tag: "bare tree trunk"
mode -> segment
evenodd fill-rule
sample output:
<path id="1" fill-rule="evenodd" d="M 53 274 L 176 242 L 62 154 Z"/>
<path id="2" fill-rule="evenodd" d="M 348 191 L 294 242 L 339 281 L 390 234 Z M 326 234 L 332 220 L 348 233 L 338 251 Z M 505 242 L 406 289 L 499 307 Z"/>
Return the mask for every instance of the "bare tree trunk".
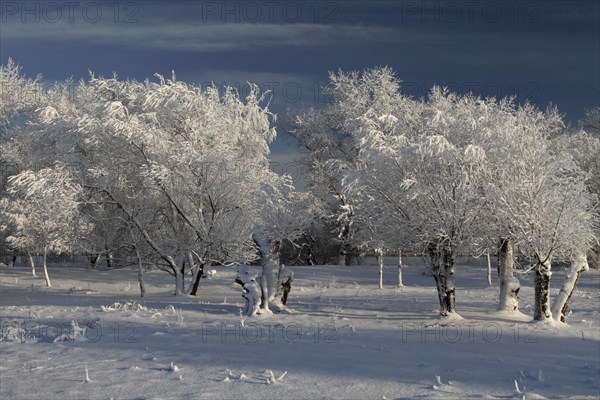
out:
<path id="1" fill-rule="evenodd" d="M 440 307 L 440 315 L 447 315 L 447 310 L 445 307 L 445 302 L 443 296 L 445 289 L 445 280 L 444 275 L 442 269 L 442 263 L 440 251 L 437 245 L 432 242 L 429 246 L 428 251 L 430 256 L 431 266 L 432 273 L 436 284 L 436 288 L 438 296 Z"/>
<path id="2" fill-rule="evenodd" d="M 252 316 L 260 313 L 261 295 L 261 290 L 257 281 L 261 277 L 257 277 L 250 266 L 242 264 L 238 267 L 238 271 L 235 282 L 241 285 L 243 289 L 243 296 L 246 301 L 246 306 L 243 313 L 248 316 Z"/>
<path id="3" fill-rule="evenodd" d="M 535 268 L 536 272 L 535 279 L 535 301 L 534 320 L 539 320 L 541 321 L 551 319 L 552 315 L 550 305 L 550 290 L 549 286 L 551 274 L 551 262 L 550 258 L 543 261 L 538 258 L 538 263 Z"/>
<path id="4" fill-rule="evenodd" d="M 90 257 L 90 264 L 91 268 L 96 269 L 101 258 L 101 254 L 95 254 L 91 256 Z"/>
<path id="5" fill-rule="evenodd" d="M 175 283 L 175 287 L 174 296 L 182 296 L 185 292 L 185 266 L 186 254 L 177 250 L 178 258 L 174 268 L 172 267 L 174 273 Z"/>
<path id="6" fill-rule="evenodd" d="M 263 296 L 263 303 L 261 304 L 261 308 L 270 313 L 270 303 L 274 302 L 278 291 L 279 281 L 278 273 L 280 269 L 280 261 L 281 241 L 278 239 L 266 241 L 267 246 L 264 247 L 263 255 L 265 256 L 262 272 L 261 287 L 264 291 Z"/>
<path id="7" fill-rule="evenodd" d="M 284 306 L 287 302 L 288 297 L 291 290 L 293 277 L 292 275 L 289 275 L 286 280 L 282 282 L 281 287 L 282 285 L 282 294 L 281 301 Z"/>
<path id="8" fill-rule="evenodd" d="M 138 282 L 140 290 L 140 297 L 144 297 L 146 292 L 145 288 L 145 284 L 143 278 L 144 272 L 144 268 L 142 258 L 137 244 L 136 243 L 135 236 L 133 232 L 133 226 L 130 225 L 130 233 L 132 241 L 132 245 L 135 251 L 138 263 Z"/>
<path id="9" fill-rule="evenodd" d="M 384 266 L 383 259 L 383 249 L 379 248 L 375 249 L 376 258 L 379 271 L 379 288 L 382 289 L 383 285 L 383 264 Z"/>
<path id="10" fill-rule="evenodd" d="M 181 296 L 184 294 L 183 285 L 183 280 L 184 278 L 181 272 L 181 269 L 177 268 L 176 267 L 174 271 L 175 285 L 175 290 L 174 295 L 177 296 Z"/>
<path id="11" fill-rule="evenodd" d="M 397 287 L 399 288 L 404 286 L 403 283 L 403 277 L 402 275 L 403 269 L 402 254 L 402 250 L 398 250 L 398 267 L 397 265 L 398 270 L 398 274 Z"/>
<path id="12" fill-rule="evenodd" d="M 140 221 L 120 203 L 117 200 L 109 191 L 101 189 L 102 192 L 108 195 L 111 200 L 115 202 L 115 203 L 131 220 L 140 231 L 144 239 L 157 254 L 159 254 L 162 259 L 167 262 L 167 263 L 172 270 L 175 275 L 177 275 L 177 265 L 172 256 L 169 255 L 162 250 L 150 236 L 148 232 L 142 225 Z"/>
<path id="13" fill-rule="evenodd" d="M 269 273 L 264 269 L 268 268 L 263 265 L 263 272 L 259 279 L 259 283 L 260 283 L 259 287 L 261 292 L 261 301 L 260 305 L 261 313 L 273 313 L 270 309 L 270 303 L 269 284 L 269 280 L 265 274 L 265 272 Z"/>
<path id="14" fill-rule="evenodd" d="M 445 281 L 445 288 L 444 295 L 445 307 L 448 313 L 448 314 L 456 312 L 455 301 L 455 256 L 452 249 L 449 245 L 445 245 L 443 253 L 443 261 Z"/>
<path id="15" fill-rule="evenodd" d="M 29 261 L 31 268 L 32 276 L 34 277 L 38 276 L 36 274 L 35 268 L 35 264 L 32 253 L 28 251 L 27 253 Z"/>
<path id="16" fill-rule="evenodd" d="M 107 264 L 107 268 L 110 269 L 114 268 L 113 267 L 114 262 L 113 261 L 113 255 L 112 251 L 108 251 L 108 247 L 107 250 L 106 248 L 107 252 L 105 256 Z"/>
<path id="17" fill-rule="evenodd" d="M 342 266 L 346 266 L 347 264 L 347 255 L 344 250 L 340 250 L 340 252 L 338 258 L 338 265 Z"/>
<path id="18" fill-rule="evenodd" d="M 491 287 L 492 285 L 492 273 L 491 262 L 489 250 L 488 248 L 487 252 L 486 257 L 487 255 L 487 277 L 488 287 Z"/>
<path id="19" fill-rule="evenodd" d="M 144 270 L 143 264 L 141 256 L 139 252 L 138 246 L 134 244 L 133 246 L 135 250 L 136 255 L 138 262 L 138 280 L 140 291 L 140 297 L 144 297 L 146 292 L 143 278 Z"/>
<path id="20" fill-rule="evenodd" d="M 48 288 L 52 286 L 50 280 L 47 269 L 47 247 L 44 247 L 43 262 L 43 269 L 45 280 Z"/>
<path id="21" fill-rule="evenodd" d="M 281 311 L 285 309 L 283 302 L 280 300 L 283 293 L 283 289 L 281 280 L 286 279 L 288 275 L 283 276 L 282 271 L 283 267 L 280 263 L 280 254 L 282 242 L 280 239 L 275 239 L 264 237 L 259 234 L 254 234 L 253 238 L 259 249 L 260 257 L 260 264 L 262 267 L 261 275 L 255 279 L 255 284 L 261 292 L 260 313 L 268 313 Z M 291 280 L 289 282 L 291 288 Z M 242 281 L 247 282 L 247 279 Z"/>
<path id="22" fill-rule="evenodd" d="M 440 244 L 431 244 L 428 250 L 430 254 L 434 279 L 435 279 L 440 307 L 440 315 L 444 317 L 456 312 L 455 301 L 455 257 L 452 248 L 446 243 Z"/>
<path id="23" fill-rule="evenodd" d="M 362 261 L 360 256 L 356 254 L 356 248 L 352 247 L 350 247 L 346 253 L 346 260 L 345 264 L 346 266 L 357 265 L 361 265 Z"/>
<path id="24" fill-rule="evenodd" d="M 203 262 L 198 265 L 192 289 L 190 293 L 192 295 L 196 296 L 197 294 L 198 289 L 200 281 L 204 273 L 205 264 Z"/>
<path id="25" fill-rule="evenodd" d="M 565 323 L 565 315 L 568 308 L 569 302 L 573 293 L 581 273 L 589 270 L 589 265 L 585 254 L 578 256 L 571 261 L 571 266 L 563 284 L 559 292 L 552 305 L 552 314 L 554 319 Z"/>
<path id="26" fill-rule="evenodd" d="M 182 260 L 180 272 L 181 273 L 180 277 L 180 281 L 181 289 L 182 294 L 185 293 L 185 269 L 186 265 L 185 260 L 183 262 Z"/>
<path id="27" fill-rule="evenodd" d="M 351 264 L 351 249 L 348 241 L 350 233 L 350 226 L 351 226 L 349 222 L 345 222 L 339 237 L 341 240 L 341 246 L 338 261 L 338 265 L 346 266 Z"/>
<path id="28" fill-rule="evenodd" d="M 501 311 L 518 311 L 518 295 L 520 288 L 520 284 L 518 280 L 514 275 L 514 248 L 512 239 L 508 238 L 501 238 L 498 253 L 498 264 L 499 282 L 500 290 L 498 310 Z"/>

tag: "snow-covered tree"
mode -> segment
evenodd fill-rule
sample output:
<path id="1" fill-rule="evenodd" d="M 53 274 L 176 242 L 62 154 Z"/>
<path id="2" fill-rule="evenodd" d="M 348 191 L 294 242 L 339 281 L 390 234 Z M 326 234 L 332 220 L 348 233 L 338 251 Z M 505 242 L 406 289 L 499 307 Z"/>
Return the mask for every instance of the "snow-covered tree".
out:
<path id="1" fill-rule="evenodd" d="M 587 184 L 590 191 L 600 198 L 600 106 L 587 112 L 585 118 L 579 122 L 580 130 L 570 130 L 559 136 L 553 140 L 553 144 L 560 149 L 569 153 L 580 168 L 587 173 Z M 588 254 L 590 266 L 600 270 L 600 227 L 596 231 L 597 242 Z"/>
<path id="2" fill-rule="evenodd" d="M 280 253 L 284 241 L 294 243 L 310 225 L 311 221 L 310 207 L 313 203 L 309 193 L 295 191 L 290 176 L 283 176 L 271 175 L 270 179 L 262 183 L 261 189 L 257 194 L 258 218 L 253 234 L 253 239 L 258 249 L 259 255 L 258 263 L 261 269 L 261 274 L 251 274 L 248 268 L 239 269 L 238 279 L 246 291 L 246 297 L 248 301 L 247 310 L 248 314 L 259 313 L 270 313 L 272 308 L 278 311 L 283 309 L 292 283 L 293 274 L 285 269 L 280 261 Z M 255 292 L 261 297 L 251 300 L 247 298 Z M 249 285 L 258 289 L 249 289 Z M 259 308 L 253 307 L 258 304 Z"/>
<path id="3" fill-rule="evenodd" d="M 488 183 L 488 196 L 495 212 L 494 217 L 499 236 L 505 237 L 520 253 L 532 258 L 536 276 L 536 297 L 534 318 L 540 320 L 551 318 L 549 287 L 552 259 L 557 258 L 569 259 L 578 256 L 592 245 L 595 215 L 593 208 L 595 200 L 587 188 L 585 174 L 575 163 L 571 154 L 558 146 L 554 146 L 551 139 L 565 129 L 562 120 L 556 109 L 550 108 L 544 113 L 529 105 L 524 105 L 509 113 L 508 123 L 500 124 L 505 127 L 496 137 L 488 141 L 488 151 L 496 151 L 501 157 L 493 168 L 494 174 Z M 514 288 L 514 278 L 507 285 Z M 501 298 L 501 306 L 507 300 Z"/>
<path id="4" fill-rule="evenodd" d="M 395 106 L 384 108 L 384 113 L 368 107 L 363 114 L 347 120 L 346 126 L 357 146 L 357 158 L 351 163 L 337 159 L 332 163 L 345 168 L 344 190 L 355 202 L 353 208 L 359 218 L 361 207 L 364 215 L 374 216 L 379 208 L 385 208 L 383 215 L 397 224 L 388 234 L 406 235 L 405 244 L 412 242 L 425 248 L 430 255 L 443 317 L 454 312 L 454 280 L 455 258 L 458 253 L 479 253 L 500 242 L 501 309 L 516 310 L 519 285 L 513 274 L 514 250 L 534 258 L 536 264 L 537 284 L 536 319 L 549 315 L 548 286 L 551 257 L 573 257 L 593 241 L 592 228 L 594 224 L 593 197 L 586 188 L 584 175 L 567 152 L 554 150 L 549 139 L 564 129 L 560 115 L 552 107 L 543 113 L 530 105 L 516 106 L 512 100 L 481 99 L 470 95 L 460 96 L 435 87 L 427 100 L 416 101 L 398 96 L 389 96 Z"/>
<path id="5" fill-rule="evenodd" d="M 587 132 L 591 135 L 597 138 L 600 138 L 600 106 L 587 110 L 585 117 L 580 121 L 579 125 L 583 130 Z"/>
<path id="6" fill-rule="evenodd" d="M 21 71 L 21 67 L 9 58 L 7 65 L 0 65 L 0 198 L 6 197 L 6 187 L 10 176 L 15 175 L 24 170 L 31 164 L 32 160 L 22 157 L 23 150 L 23 143 L 15 139 L 20 135 L 20 128 L 27 120 L 29 114 L 35 110 L 43 99 L 43 92 L 39 83 L 39 76 L 35 79 L 31 79 L 24 76 Z M 9 229 L 0 231 L 0 254 L 12 253 L 10 264 L 14 264 L 16 256 L 12 250 L 7 248 L 6 237 L 9 233 Z M 32 267 L 32 272 L 35 277 L 35 268 L 33 262 L 33 258 L 29 253 L 28 257 Z"/>
<path id="7" fill-rule="evenodd" d="M 465 117 L 466 111 L 458 98 L 439 89 L 433 89 L 428 104 L 403 98 L 398 101 L 393 114 L 368 114 L 356 120 L 355 137 L 360 146 L 357 177 L 349 182 L 349 187 L 355 191 L 366 191 L 376 204 L 385 208 L 389 223 L 394 223 L 394 233 L 402 238 L 405 246 L 426 248 L 430 256 L 440 303 L 440 315 L 447 316 L 455 312 L 454 291 L 455 259 L 459 252 L 467 248 L 475 231 L 473 227 L 478 223 L 484 203 L 480 190 L 480 170 L 486 156 L 479 147 L 470 143 L 468 135 L 471 130 Z"/>
<path id="8" fill-rule="evenodd" d="M 119 80 L 115 77 L 107 79 L 93 77 L 88 81 L 83 81 L 76 85 L 71 96 L 57 94 L 52 103 L 38 109 L 24 129 L 24 136 L 21 141 L 27 145 L 27 156 L 43 165 L 58 161 L 75 174 L 85 190 L 85 207 L 98 223 L 109 224 L 121 233 L 120 242 L 130 249 L 132 237 L 126 227 L 132 224 L 153 254 L 151 262 L 175 276 L 176 294 L 184 293 L 185 265 L 197 270 L 207 262 L 223 263 L 249 261 L 256 257 L 251 235 L 256 222 L 256 195 L 262 182 L 272 173 L 268 167 L 268 145 L 276 134 L 271 125 L 272 114 L 261 104 L 264 98 L 255 85 L 244 100 L 232 89 L 227 89 L 221 97 L 216 87 L 203 90 L 172 79 L 168 80 L 158 77 L 158 83 Z"/>
<path id="9" fill-rule="evenodd" d="M 360 238 L 355 238 L 356 231 L 361 228 L 355 218 L 354 204 L 346 192 L 342 183 L 343 175 L 339 173 L 338 168 L 331 168 L 329 161 L 334 159 L 352 166 L 357 160 L 358 148 L 351 131 L 354 119 L 359 117 L 369 110 L 376 113 L 391 112 L 399 96 L 398 87 L 399 83 L 390 67 L 369 69 L 362 73 L 338 71 L 329 75 L 329 83 L 325 90 L 332 102 L 322 110 L 311 109 L 306 111 L 292 113 L 289 118 L 290 124 L 289 132 L 296 140 L 305 155 L 303 162 L 306 168 L 311 193 L 319 200 L 323 226 L 333 226 L 333 233 L 340 246 L 338 264 L 345 265 L 352 264 L 352 258 L 357 257 Z"/>
<path id="10" fill-rule="evenodd" d="M 59 253 L 73 249 L 77 237 L 86 233 L 90 226 L 80 216 L 78 208 L 82 191 L 82 187 L 74 181 L 72 174 L 63 166 L 58 165 L 53 168 L 49 168 L 38 171 L 25 171 L 9 179 L 8 192 L 10 196 L 2 200 L 3 215 L 13 224 L 13 231 L 7 239 L 12 246 L 30 252 L 40 252 L 43 256 L 43 271 L 47 286 L 51 286 L 51 282 L 48 274 L 46 261 L 48 252 Z"/>
<path id="11" fill-rule="evenodd" d="M 28 113 L 34 110 L 42 99 L 43 94 L 41 85 L 39 83 L 41 76 L 31 79 L 24 76 L 21 71 L 21 67 L 9 58 L 7 64 L 0 66 L 0 93 L 1 97 L 0 108 L 0 132 L 5 133 L 8 127 L 22 122 L 22 118 Z"/>

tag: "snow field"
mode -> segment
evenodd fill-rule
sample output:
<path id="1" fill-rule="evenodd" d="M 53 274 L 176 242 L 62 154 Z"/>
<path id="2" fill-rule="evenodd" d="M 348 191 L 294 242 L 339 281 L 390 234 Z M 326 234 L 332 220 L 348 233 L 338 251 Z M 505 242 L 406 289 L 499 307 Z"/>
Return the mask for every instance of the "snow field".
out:
<path id="1" fill-rule="evenodd" d="M 359 267 L 291 267 L 296 276 L 288 304 L 293 313 L 248 318 L 240 315 L 243 302 L 239 285 L 234 284 L 235 269 L 219 268 L 217 274 L 202 281 L 198 297 L 172 297 L 173 279 L 162 272 L 147 272 L 147 298 L 139 299 L 135 270 L 98 271 L 72 266 L 50 266 L 53 287 L 45 288 L 43 278 L 31 278 L 28 268 L 0 268 L 2 340 L 0 344 L 0 398 L 32 399 L 127 398 L 270 398 L 367 398 L 371 399 L 422 398 L 597 398 L 600 394 L 600 274 L 594 270 L 583 274 L 573 298 L 567 326 L 532 324 L 533 298 L 532 276 L 521 276 L 520 314 L 496 313 L 498 289 L 487 287 L 485 268 L 477 262 L 461 260 L 457 269 L 457 309 L 463 319 L 439 320 L 433 278 L 422 275 L 421 259 L 406 259 L 403 289 L 395 289 L 395 266 L 384 267 L 384 289 L 378 289 L 378 269 L 373 264 Z M 554 283 L 555 288 L 564 279 L 557 270 Z"/>

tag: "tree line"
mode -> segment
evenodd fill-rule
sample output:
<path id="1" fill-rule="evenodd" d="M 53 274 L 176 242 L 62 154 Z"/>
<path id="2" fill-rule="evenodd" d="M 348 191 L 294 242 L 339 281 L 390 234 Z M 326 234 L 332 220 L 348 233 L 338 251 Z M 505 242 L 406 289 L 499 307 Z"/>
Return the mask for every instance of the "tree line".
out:
<path id="1" fill-rule="evenodd" d="M 516 258 L 521 257 L 535 274 L 535 320 L 563 319 L 579 274 L 588 267 L 587 257 L 598 247 L 598 196 L 600 192 L 600 111 L 592 110 L 578 127 L 567 126 L 555 106 L 542 110 L 530 104 L 518 104 L 511 98 L 498 99 L 456 94 L 435 86 L 426 98 L 416 99 L 401 94 L 401 82 L 389 67 L 331 73 L 327 93 L 333 101 L 321 109 L 290 110 L 284 127 L 299 144 L 309 183 L 307 191 L 296 191 L 289 176 L 276 175 L 269 167 L 269 145 L 276 136 L 276 117 L 269 109 L 269 95 L 254 85 L 244 99 L 233 89 L 202 88 L 159 75 L 142 82 L 93 76 L 79 82 L 64 82 L 42 88 L 39 79 L 26 78 L 12 60 L 0 68 L 3 101 L 0 107 L 0 163 L 4 165 L 0 205 L 2 246 L 28 256 L 35 275 L 34 254 L 42 255 L 46 284 L 51 285 L 46 266 L 46 255 L 64 252 L 90 255 L 92 264 L 121 252 L 137 267 L 141 296 L 145 294 L 143 274 L 150 265 L 173 276 L 176 295 L 195 294 L 208 265 L 239 265 L 237 281 L 243 288 L 247 315 L 283 308 L 293 277 L 280 263 L 282 249 L 301 256 L 309 263 L 326 262 L 333 249 L 338 264 L 350 264 L 357 253 L 373 251 L 381 261 L 384 254 L 405 252 L 426 254 L 436 285 L 442 317 L 455 314 L 455 267 L 458 254 L 497 254 L 500 280 L 500 310 L 517 311 L 520 284 L 514 272 Z M 552 266 L 557 260 L 571 263 L 568 277 L 552 305 L 550 301 Z"/>

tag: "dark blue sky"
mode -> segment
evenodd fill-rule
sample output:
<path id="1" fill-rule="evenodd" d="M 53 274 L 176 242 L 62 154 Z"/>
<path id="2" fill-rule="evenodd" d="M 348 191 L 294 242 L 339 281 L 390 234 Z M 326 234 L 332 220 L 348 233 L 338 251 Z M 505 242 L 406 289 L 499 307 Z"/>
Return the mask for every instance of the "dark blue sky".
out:
<path id="1" fill-rule="evenodd" d="M 584 109 L 600 105 L 600 7 L 597 1 L 542 0 L 538 1 L 271 1 L 86 1 L 26 2 L 1 0 L 0 5 L 0 62 L 5 63 L 10 56 L 31 76 L 42 73 L 47 81 L 86 77 L 88 69 L 99 75 L 110 75 L 115 70 L 121 78 L 145 79 L 158 72 L 169 76 L 174 69 L 178 79 L 192 83 L 243 84 L 250 80 L 274 92 L 273 109 L 283 121 L 287 108 L 323 105 L 324 98 L 318 92 L 326 82 L 328 71 L 340 69 L 351 70 L 384 65 L 392 66 L 404 83 L 403 92 L 420 97 L 434 84 L 446 85 L 457 91 L 500 96 L 515 95 L 519 101 L 529 100 L 544 108 L 550 102 L 556 104 L 570 122 L 583 117 Z M 295 150 L 282 135 L 273 146 L 273 159 L 285 162 Z"/>

